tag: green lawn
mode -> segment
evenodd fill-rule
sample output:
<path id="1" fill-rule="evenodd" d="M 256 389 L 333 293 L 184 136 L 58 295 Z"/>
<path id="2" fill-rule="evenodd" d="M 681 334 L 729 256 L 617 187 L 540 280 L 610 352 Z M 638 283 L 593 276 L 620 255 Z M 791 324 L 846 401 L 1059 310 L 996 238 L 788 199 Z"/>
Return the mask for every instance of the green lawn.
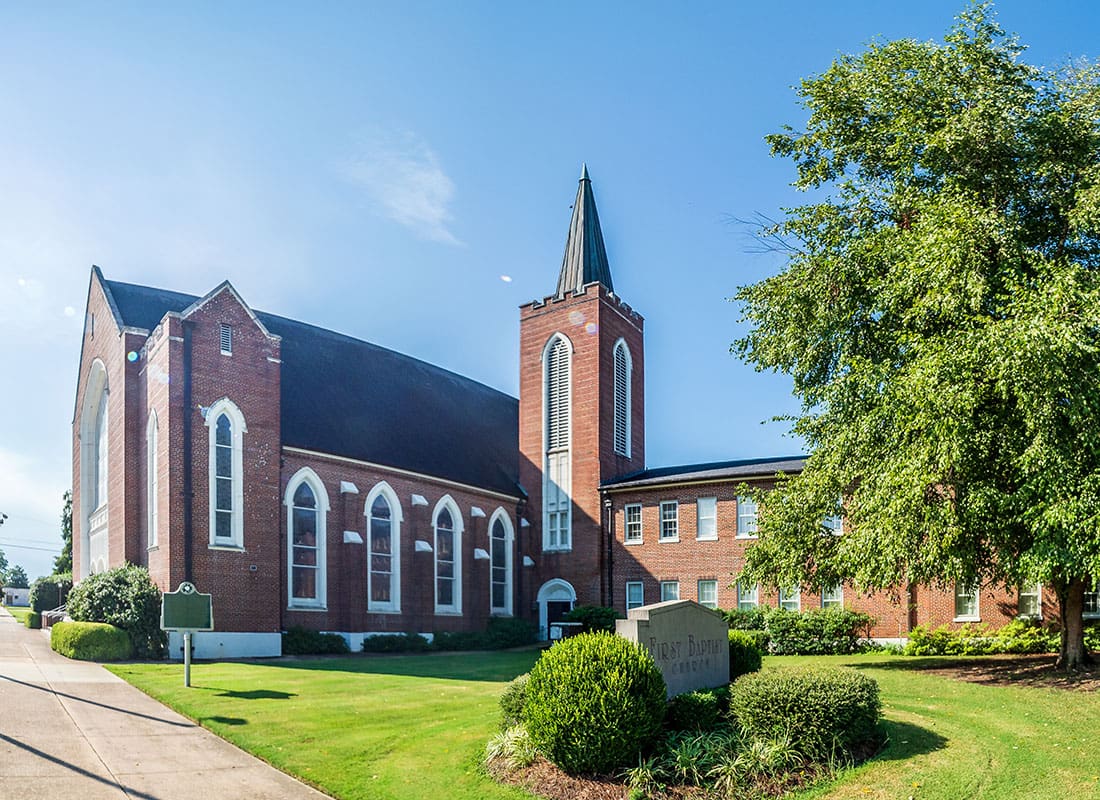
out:
<path id="1" fill-rule="evenodd" d="M 21 606 L 2 606 L 7 612 L 21 623 L 25 624 L 25 620 L 31 611 L 31 607 Z"/>
<path id="2" fill-rule="evenodd" d="M 134 664 L 111 666 L 112 671 L 243 748 L 345 800 L 364 798 L 520 798 L 528 795 L 496 785 L 481 774 L 477 765 L 484 743 L 498 726 L 497 698 L 508 679 L 530 668 L 538 653 L 521 653 L 309 659 L 259 663 L 196 664 L 192 690 L 182 688 L 182 665 Z M 872 798 L 1046 800 L 1053 797 L 1100 798 L 1100 697 L 1093 693 L 963 683 L 915 669 L 937 660 L 872 655 L 813 659 L 768 657 L 764 668 L 810 661 L 846 664 L 865 671 L 881 683 L 889 745 L 877 759 L 845 774 L 836 782 L 799 795 L 803 799 Z"/>

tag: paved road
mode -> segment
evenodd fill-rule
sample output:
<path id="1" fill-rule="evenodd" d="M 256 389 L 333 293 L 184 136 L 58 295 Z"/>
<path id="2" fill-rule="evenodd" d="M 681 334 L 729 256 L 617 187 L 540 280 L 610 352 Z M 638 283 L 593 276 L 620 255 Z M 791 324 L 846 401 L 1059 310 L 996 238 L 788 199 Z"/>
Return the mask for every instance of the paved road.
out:
<path id="1" fill-rule="evenodd" d="M 136 798 L 143 800 L 327 800 L 325 796 L 231 745 L 160 704 L 97 665 L 68 659 L 51 651 L 45 634 L 27 629 L 4 611 L 0 610 L 0 798 L 71 798 L 77 800 Z"/>

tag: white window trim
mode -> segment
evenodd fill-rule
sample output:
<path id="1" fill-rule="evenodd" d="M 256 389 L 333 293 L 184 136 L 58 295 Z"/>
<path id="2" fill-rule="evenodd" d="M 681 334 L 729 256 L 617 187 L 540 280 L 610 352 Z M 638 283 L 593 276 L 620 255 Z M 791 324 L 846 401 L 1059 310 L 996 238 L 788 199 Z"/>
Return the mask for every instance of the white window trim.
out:
<path id="1" fill-rule="evenodd" d="M 109 397 L 110 391 L 106 369 L 102 359 L 94 358 L 85 381 L 80 418 L 79 440 L 80 444 L 80 476 L 79 509 L 73 508 L 74 514 L 78 514 L 79 546 L 74 548 L 74 556 L 79 551 L 79 563 L 74 561 L 74 576 L 84 577 L 97 571 L 91 552 L 92 526 L 93 519 L 107 521 L 106 497 L 101 504 L 96 497 L 98 478 L 97 426 L 103 393 Z M 107 539 L 104 535 L 102 544 L 109 550 Z"/>
<path id="2" fill-rule="evenodd" d="M 758 524 L 759 504 L 751 498 L 744 496 L 738 496 L 736 500 L 736 511 L 737 515 L 736 524 L 736 538 L 741 539 L 754 539 L 758 538 L 758 531 L 742 531 L 742 527 L 741 523 L 742 517 L 741 509 L 743 504 L 752 503 L 755 508 L 755 512 L 752 517 L 754 526 L 758 529 Z"/>
<path id="3" fill-rule="evenodd" d="M 968 588 L 973 594 L 975 598 L 976 614 L 956 614 L 953 619 L 953 622 L 977 622 L 981 620 L 980 586 L 976 584 L 969 586 L 962 586 L 956 581 L 953 595 L 954 601 L 954 609 L 957 613 L 958 607 L 958 600 L 960 596 L 960 588 Z"/>
<path id="4" fill-rule="evenodd" d="M 1019 616 L 1026 616 L 1033 619 L 1041 618 L 1042 614 L 1042 587 L 1041 583 L 1036 583 L 1031 586 L 1036 590 L 1034 593 L 1028 592 L 1026 594 L 1034 594 L 1036 597 L 1037 612 L 1033 614 L 1024 614 L 1020 613 L 1019 608 L 1020 602 L 1024 593 L 1024 589 L 1029 587 L 1018 587 L 1017 601 L 1018 605 L 1017 611 Z"/>
<path id="5" fill-rule="evenodd" d="M 213 549 L 244 549 L 243 510 L 244 501 L 243 484 L 243 437 L 247 430 L 244 417 L 237 405 L 227 398 L 221 398 L 206 410 L 205 421 L 209 434 L 208 471 L 209 519 L 209 547 Z M 231 535 L 230 539 L 217 539 L 216 531 L 216 422 L 223 413 L 229 417 L 232 436 L 232 496 Z"/>
<path id="6" fill-rule="evenodd" d="M 826 594 L 827 590 L 823 588 L 821 592 L 821 607 L 824 608 L 837 607 L 844 608 L 844 602 L 843 585 L 841 584 L 834 587 L 837 591 L 837 599 L 827 599 Z"/>
<path id="7" fill-rule="evenodd" d="M 543 462 L 542 543 L 544 551 L 572 551 L 572 424 L 573 388 L 572 365 L 574 349 L 570 339 L 561 332 L 554 332 L 548 339 L 542 351 L 542 400 Z M 559 340 L 565 344 L 568 356 L 567 363 L 568 401 L 565 413 L 566 423 L 569 433 L 568 447 L 555 450 L 555 454 L 564 453 L 568 467 L 568 475 L 567 486 L 562 487 L 567 498 L 567 508 L 564 526 L 559 533 L 559 543 L 552 546 L 549 540 L 549 510 L 546 503 L 550 478 L 549 462 L 550 458 L 548 435 L 549 388 L 549 354 Z"/>
<path id="8" fill-rule="evenodd" d="M 613 448 L 616 453 L 627 458 L 631 458 L 632 416 L 632 378 L 633 372 L 632 355 L 625 339 L 620 337 L 615 344 L 613 350 Z M 616 355 L 621 347 L 625 357 L 626 370 L 625 383 L 625 448 L 620 451 L 615 442 L 615 426 L 618 404 L 614 401 L 618 388 Z"/>
<path id="9" fill-rule="evenodd" d="M 668 599 L 671 600 L 680 600 L 680 584 L 679 580 L 664 580 L 660 581 L 659 588 L 661 602 L 666 602 L 665 595 L 665 591 L 666 587 L 673 586 L 675 587 L 675 597 Z"/>
<path id="10" fill-rule="evenodd" d="M 627 581 L 625 585 L 626 589 L 625 600 L 627 613 L 634 608 L 645 606 L 644 591 L 644 582 L 640 581 Z M 639 599 L 637 603 L 632 605 L 630 599 L 631 589 L 634 585 L 638 587 Z"/>
<path id="11" fill-rule="evenodd" d="M 789 609 L 797 612 L 801 612 L 801 592 L 800 588 L 794 588 L 793 591 L 789 592 L 781 587 L 779 591 L 779 608 L 786 608 L 784 602 L 790 603 L 793 599 L 794 605 L 794 609 Z"/>
<path id="12" fill-rule="evenodd" d="M 719 537 L 718 535 L 717 516 L 717 497 L 703 497 L 697 499 L 696 503 L 697 511 L 697 541 L 717 541 Z M 714 532 L 710 535 L 702 535 L 700 532 L 702 527 L 701 523 L 704 518 L 701 513 L 701 508 L 700 503 L 706 500 L 713 501 L 713 508 L 714 514 L 712 518 L 714 522 Z"/>
<path id="13" fill-rule="evenodd" d="M 714 609 L 718 609 L 718 583 L 717 579 L 701 579 L 697 581 L 697 602 L 705 607 Z M 713 605 L 709 605 L 703 601 L 701 591 L 703 584 L 713 584 L 714 588 L 714 594 Z"/>
<path id="14" fill-rule="evenodd" d="M 372 488 L 365 499 L 364 510 L 367 537 L 366 541 L 367 591 L 368 611 L 374 613 L 397 613 L 401 611 L 400 595 L 401 579 L 400 559 L 401 529 L 403 518 L 403 511 L 397 495 L 387 481 L 381 481 Z M 391 531 L 391 601 L 387 603 L 372 601 L 371 572 L 371 549 L 372 545 L 371 530 L 371 509 L 374 502 L 380 495 L 389 503 L 391 515 L 390 521 Z"/>
<path id="15" fill-rule="evenodd" d="M 1089 612 L 1083 612 L 1083 618 L 1088 619 L 1095 619 L 1100 618 L 1100 583 L 1091 591 L 1085 591 L 1086 595 L 1091 594 L 1098 595 L 1096 605 L 1098 609 L 1097 611 Z"/>
<path id="16" fill-rule="evenodd" d="M 737 609 L 740 610 L 744 601 L 748 604 L 747 600 L 743 601 L 743 598 L 751 598 L 751 608 L 760 608 L 759 593 L 759 584 L 755 584 L 749 592 L 745 589 L 739 580 L 736 586 L 737 598 Z"/>
<path id="17" fill-rule="evenodd" d="M 146 432 L 146 474 L 147 548 L 152 549 L 158 547 L 159 503 L 159 427 L 158 418 L 155 410 L 150 409 Z"/>
<path id="18" fill-rule="evenodd" d="M 462 615 L 462 551 L 461 542 L 464 523 L 458 505 L 448 493 L 438 501 L 432 513 L 433 545 L 433 570 L 432 574 L 434 607 L 434 613 L 438 615 Z M 454 590 L 451 605 L 440 605 L 438 597 L 438 555 L 439 551 L 437 522 L 439 514 L 445 508 L 450 511 L 453 525 L 454 544 L 453 548 L 454 560 Z"/>
<path id="19" fill-rule="evenodd" d="M 679 513 L 678 515 L 679 502 L 675 500 L 671 501 L 661 501 L 659 505 L 659 522 L 658 541 L 672 543 L 680 541 L 679 534 Z M 675 511 L 675 536 L 666 536 L 665 531 L 665 517 L 664 512 L 666 506 L 673 506 Z"/>
<path id="20" fill-rule="evenodd" d="M 284 504 L 286 508 L 287 530 L 287 593 L 289 609 L 315 609 L 325 610 L 327 606 L 327 514 L 330 508 L 328 494 L 323 482 L 314 470 L 308 467 L 302 467 L 289 479 L 284 495 Z M 303 483 L 307 483 L 313 492 L 316 502 L 317 524 L 317 596 L 313 599 L 302 599 L 293 597 L 293 500 L 295 491 Z"/>
<path id="21" fill-rule="evenodd" d="M 513 608 L 514 578 L 513 569 L 514 531 L 509 514 L 502 507 L 498 507 L 490 518 L 488 528 L 490 560 L 489 569 L 489 600 L 490 614 L 497 616 L 513 616 Z M 505 604 L 502 608 L 493 605 L 492 547 L 493 543 L 492 537 L 494 526 L 499 519 L 503 524 L 505 535 L 505 571 L 506 575 L 505 592 Z"/>
<path id="22" fill-rule="evenodd" d="M 644 527 L 642 517 L 642 504 L 638 503 L 624 504 L 623 529 L 624 544 L 630 546 L 634 546 L 642 544 L 644 539 Z M 629 525 L 628 518 L 630 509 L 637 509 L 638 513 L 638 537 L 634 539 L 628 538 Z"/>

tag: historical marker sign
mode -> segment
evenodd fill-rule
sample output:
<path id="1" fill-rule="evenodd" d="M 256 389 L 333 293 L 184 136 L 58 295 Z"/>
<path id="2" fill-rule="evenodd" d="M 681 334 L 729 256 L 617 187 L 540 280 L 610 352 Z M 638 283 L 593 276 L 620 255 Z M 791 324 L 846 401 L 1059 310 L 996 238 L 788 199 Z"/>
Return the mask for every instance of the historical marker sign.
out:
<path id="1" fill-rule="evenodd" d="M 664 676 L 669 697 L 699 689 L 716 687 L 729 683 L 729 658 L 728 625 L 719 613 L 689 600 L 677 600 L 631 609 L 626 620 L 616 620 L 616 633 L 647 648 Z"/>
<path id="2" fill-rule="evenodd" d="M 161 628 L 166 631 L 185 631 L 189 632 L 213 630 L 212 609 L 212 595 L 199 593 L 191 582 L 182 582 L 176 592 L 163 593 L 162 602 Z"/>

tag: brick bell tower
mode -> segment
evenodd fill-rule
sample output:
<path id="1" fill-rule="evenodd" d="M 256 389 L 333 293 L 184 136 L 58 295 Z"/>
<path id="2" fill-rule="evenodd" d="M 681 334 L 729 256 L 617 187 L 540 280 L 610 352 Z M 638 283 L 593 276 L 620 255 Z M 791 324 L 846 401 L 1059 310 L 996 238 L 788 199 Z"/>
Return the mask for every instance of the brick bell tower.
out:
<path id="1" fill-rule="evenodd" d="M 521 307 L 519 420 L 520 480 L 528 493 L 529 536 L 520 537 L 521 553 L 534 561 L 533 580 L 525 581 L 524 606 L 537 611 L 542 632 L 574 604 L 607 603 L 600 482 L 645 467 L 643 318 L 615 294 L 589 174 L 583 166 L 555 294 Z"/>

